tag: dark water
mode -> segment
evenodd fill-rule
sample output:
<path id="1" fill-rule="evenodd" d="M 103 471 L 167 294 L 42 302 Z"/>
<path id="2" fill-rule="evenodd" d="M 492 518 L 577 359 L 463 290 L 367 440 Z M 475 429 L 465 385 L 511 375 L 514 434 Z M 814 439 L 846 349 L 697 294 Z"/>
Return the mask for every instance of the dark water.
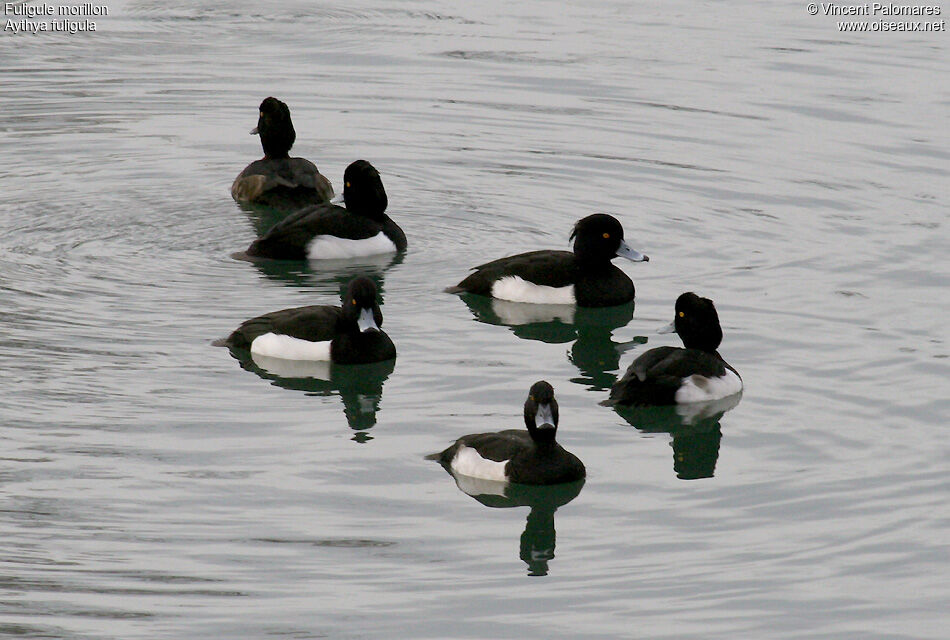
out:
<path id="1" fill-rule="evenodd" d="M 94 33 L 0 36 L 0 635 L 62 638 L 337 637 L 946 638 L 947 573 L 948 241 L 950 61 L 946 33 L 839 34 L 832 18 L 808 15 L 803 3 L 558 3 L 535 0 L 519 3 L 110 2 Z M 233 261 L 263 223 L 229 199 L 230 181 L 261 150 L 249 131 L 267 94 L 288 101 L 299 133 L 295 153 L 313 159 L 338 187 L 346 164 L 363 157 L 378 166 L 411 249 L 399 260 L 316 269 Z M 476 263 L 519 250 L 566 247 L 571 223 L 594 210 L 615 213 L 651 263 L 621 265 L 638 284 L 637 306 L 614 317 L 538 317 L 442 293 Z M 209 345 L 245 319 L 276 308 L 333 302 L 349 276 L 371 271 L 384 288 L 386 328 L 400 350 L 394 369 L 318 383 L 302 374 L 276 375 Z M 722 353 L 743 375 L 747 391 L 739 404 L 692 416 L 669 410 L 618 413 L 599 404 L 614 378 L 643 349 L 676 341 L 656 333 L 685 289 L 714 298 L 725 329 Z M 561 403 L 561 442 L 585 462 L 590 477 L 577 494 L 467 496 L 439 466 L 423 458 L 463 433 L 518 427 L 526 389 L 542 377 L 553 383 Z"/>

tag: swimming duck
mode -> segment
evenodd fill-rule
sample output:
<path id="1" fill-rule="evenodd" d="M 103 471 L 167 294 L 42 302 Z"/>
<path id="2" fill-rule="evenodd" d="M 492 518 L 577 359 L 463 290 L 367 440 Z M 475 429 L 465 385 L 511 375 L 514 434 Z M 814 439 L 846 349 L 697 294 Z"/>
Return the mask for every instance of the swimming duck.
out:
<path id="1" fill-rule="evenodd" d="M 231 192 L 233 200 L 287 209 L 294 209 L 310 204 L 328 201 L 335 195 L 330 181 L 319 172 L 317 166 L 308 160 L 299 157 L 291 158 L 289 152 L 296 137 L 288 106 L 283 102 L 273 97 L 268 97 L 260 104 L 258 125 L 250 133 L 259 135 L 264 152 L 264 158 L 253 162 L 240 173 L 232 184 Z"/>
<path id="2" fill-rule="evenodd" d="M 594 214 L 577 221 L 569 238 L 574 240 L 573 252 L 553 250 L 533 251 L 499 259 L 474 267 L 475 271 L 454 287 L 446 290 L 452 293 L 468 292 L 511 301 L 544 304 L 575 304 L 581 307 L 609 307 L 631 302 L 635 296 L 634 284 L 627 275 L 610 262 L 614 257 L 621 256 L 637 262 L 650 260 L 647 256 L 633 249 L 624 242 L 623 228 L 617 219 L 607 214 Z"/>
<path id="3" fill-rule="evenodd" d="M 680 294 L 675 304 L 675 315 L 672 323 L 659 331 L 663 333 L 677 332 L 682 340 L 685 348 L 666 346 L 651 349 L 640 356 L 631 364 L 622 378 L 613 385 L 607 403 L 626 405 L 665 405 L 712 401 L 740 393 L 743 388 L 742 380 L 737 371 L 723 359 L 717 351 L 723 336 L 716 308 L 710 299 L 701 297 L 692 292 Z"/>
<path id="4" fill-rule="evenodd" d="M 524 418 L 527 431 L 514 429 L 491 433 L 472 434 L 461 437 L 451 446 L 440 453 L 429 456 L 458 474 L 483 479 L 533 485 L 549 485 L 576 481 L 584 478 L 586 474 L 585 466 L 577 457 L 563 449 L 555 440 L 558 422 L 558 407 L 552 386 L 545 381 L 537 381 L 531 388 L 524 406 Z"/>
<path id="5" fill-rule="evenodd" d="M 290 360 L 315 360 L 330 361 L 336 364 L 362 364 L 389 360 L 396 357 L 395 347 L 388 335 L 380 329 L 383 318 L 377 300 L 377 287 L 368 277 L 358 277 L 350 282 L 342 299 L 342 306 L 318 305 L 286 309 L 262 315 L 244 322 L 224 340 L 217 344 L 249 351 L 253 355 Z"/>
<path id="6" fill-rule="evenodd" d="M 388 201 L 379 173 L 370 163 L 364 160 L 356 160 L 345 169 L 343 195 L 345 208 L 329 202 L 300 209 L 276 224 L 262 237 L 252 243 L 246 252 L 246 256 L 289 260 L 353 258 L 402 251 L 407 247 L 406 235 L 385 212 Z"/>

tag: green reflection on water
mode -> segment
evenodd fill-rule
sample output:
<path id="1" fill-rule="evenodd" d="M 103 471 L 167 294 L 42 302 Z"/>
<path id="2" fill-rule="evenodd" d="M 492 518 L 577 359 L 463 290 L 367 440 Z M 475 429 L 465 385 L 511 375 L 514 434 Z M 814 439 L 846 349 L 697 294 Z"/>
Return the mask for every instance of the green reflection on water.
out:
<path id="1" fill-rule="evenodd" d="M 442 467 L 454 478 L 459 489 L 487 507 L 498 508 L 529 507 L 525 529 L 520 537 L 519 556 L 528 566 L 528 576 L 544 576 L 548 574 L 550 561 L 555 557 L 556 536 L 554 514 L 558 508 L 567 504 L 578 496 L 585 483 L 584 478 L 575 482 L 555 485 L 536 486 L 479 479 L 453 473 L 449 467 Z"/>
<path id="2" fill-rule="evenodd" d="M 724 414 L 736 406 L 741 399 L 741 393 L 715 401 L 683 405 L 638 407 L 615 405 L 614 410 L 632 426 L 645 433 L 668 433 L 672 435 L 673 465 L 677 478 L 689 480 L 713 477 L 718 457 L 722 435 L 720 421 Z"/>
<path id="3" fill-rule="evenodd" d="M 230 352 L 243 369 L 253 372 L 273 385 L 292 390 L 303 391 L 309 395 L 324 396 L 338 395 L 343 402 L 345 416 L 351 429 L 363 431 L 375 426 L 382 397 L 383 385 L 395 369 L 396 359 L 375 363 L 356 365 L 342 365 L 321 361 L 296 361 L 256 355 L 252 355 L 249 351 L 231 348 Z M 356 434 L 354 441 L 365 442 L 372 439 L 367 434 Z"/>

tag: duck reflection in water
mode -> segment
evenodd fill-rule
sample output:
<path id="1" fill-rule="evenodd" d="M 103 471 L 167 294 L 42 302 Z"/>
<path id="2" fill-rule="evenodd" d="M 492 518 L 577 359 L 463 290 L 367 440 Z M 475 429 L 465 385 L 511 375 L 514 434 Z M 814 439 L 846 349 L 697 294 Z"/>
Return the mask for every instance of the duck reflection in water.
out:
<path id="1" fill-rule="evenodd" d="M 480 479 L 453 473 L 449 467 L 443 465 L 447 472 L 454 478 L 459 489 L 487 507 L 496 508 L 530 507 L 525 528 L 520 538 L 520 558 L 527 564 L 529 576 L 546 576 L 549 570 L 548 564 L 555 556 L 556 536 L 554 514 L 558 508 L 569 503 L 579 494 L 585 483 L 584 479 L 569 483 L 545 486 L 535 486 Z"/>
<path id="2" fill-rule="evenodd" d="M 391 268 L 402 263 L 405 257 L 405 252 L 367 256 L 345 259 L 323 260 L 317 263 L 301 260 L 250 259 L 241 251 L 230 256 L 235 259 L 251 263 L 263 277 L 269 280 L 302 288 L 322 287 L 328 284 L 334 284 L 341 294 L 345 291 L 347 285 L 353 278 L 361 275 L 370 278 L 376 284 L 381 300 L 385 297 L 384 280 L 385 272 Z"/>
<path id="3" fill-rule="evenodd" d="M 382 328 L 383 316 L 380 308 L 377 287 L 371 279 L 361 276 L 349 281 L 341 306 L 315 305 L 280 310 L 252 318 L 244 322 L 226 338 L 213 343 L 218 346 L 226 346 L 243 367 L 281 386 L 326 395 L 336 392 L 343 398 L 348 422 L 354 429 L 365 429 L 375 424 L 375 417 L 382 391 L 382 385 L 395 368 L 396 347 Z"/>
<path id="4" fill-rule="evenodd" d="M 568 358 L 580 370 L 581 376 L 571 379 L 572 382 L 584 385 L 591 391 L 603 391 L 609 389 L 615 383 L 620 367 L 621 356 L 629 350 L 647 342 L 646 336 L 637 336 L 625 342 L 615 342 L 612 335 L 614 330 L 627 325 L 633 314 L 632 302 L 629 310 L 617 308 L 604 310 L 594 309 L 578 309 L 582 313 L 580 321 L 576 323 L 577 338 L 571 347 Z"/>
<path id="5" fill-rule="evenodd" d="M 487 506 L 498 507 L 529 506 L 531 510 L 528 517 L 526 529 L 521 539 L 521 557 L 528 563 L 531 575 L 547 575 L 547 563 L 554 555 L 555 534 L 553 513 L 557 508 L 573 499 L 579 492 L 586 476 L 586 469 L 580 460 L 556 442 L 559 419 L 559 409 L 552 386 L 545 381 L 537 381 L 531 388 L 524 404 L 525 430 L 512 429 L 491 433 L 470 434 L 460 438 L 448 448 L 426 458 L 437 461 L 455 478 L 458 488 Z"/>
<path id="6" fill-rule="evenodd" d="M 722 435 L 720 421 L 724 414 L 736 406 L 741 399 L 741 393 L 718 400 L 680 405 L 654 406 L 633 406 L 613 405 L 614 410 L 632 426 L 645 433 L 668 433 L 672 435 L 673 462 L 674 472 L 679 479 L 690 480 L 714 477 Z"/>
<path id="7" fill-rule="evenodd" d="M 573 342 L 567 358 L 580 370 L 581 377 L 572 379 L 576 383 L 587 385 L 591 390 L 602 391 L 610 388 L 616 380 L 620 367 L 620 358 L 628 350 L 646 342 L 646 337 L 637 337 L 625 342 L 614 342 L 613 331 L 626 326 L 632 319 L 635 306 L 634 302 L 613 307 L 589 308 L 572 305 L 534 304 L 507 301 L 473 294 L 460 294 L 461 298 L 478 322 L 509 327 L 518 338 L 555 344 Z"/>
<path id="8" fill-rule="evenodd" d="M 395 369 L 395 359 L 376 363 L 357 365 L 340 365 L 328 362 L 306 361 L 294 361 L 258 355 L 232 348 L 230 354 L 240 362 L 241 367 L 282 388 L 304 392 L 308 395 L 319 396 L 339 396 L 343 403 L 345 417 L 350 428 L 358 432 L 352 439 L 358 442 L 365 442 L 373 439 L 366 431 L 375 426 L 382 398 L 384 384 Z"/>
<path id="9" fill-rule="evenodd" d="M 297 208 L 290 209 L 278 207 L 245 202 L 238 202 L 238 206 L 245 214 L 252 225 L 255 233 L 257 237 L 263 236 L 268 230 Z"/>

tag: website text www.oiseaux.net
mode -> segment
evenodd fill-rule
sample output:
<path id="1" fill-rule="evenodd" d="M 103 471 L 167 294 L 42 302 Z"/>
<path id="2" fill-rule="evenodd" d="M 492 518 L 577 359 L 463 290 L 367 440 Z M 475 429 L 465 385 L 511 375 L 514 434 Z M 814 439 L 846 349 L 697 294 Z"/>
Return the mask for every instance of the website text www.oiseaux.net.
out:
<path id="1" fill-rule="evenodd" d="M 889 3 L 877 3 L 849 4 L 833 2 L 812 2 L 807 5 L 807 12 L 812 15 L 857 18 L 862 17 L 875 19 L 869 20 L 840 20 L 835 23 L 839 32 L 946 32 L 946 19 L 935 19 L 943 14 L 940 5 L 926 5 L 922 4 L 904 5 Z M 899 20 L 895 18 L 914 18 L 918 20 L 907 19 Z"/>

